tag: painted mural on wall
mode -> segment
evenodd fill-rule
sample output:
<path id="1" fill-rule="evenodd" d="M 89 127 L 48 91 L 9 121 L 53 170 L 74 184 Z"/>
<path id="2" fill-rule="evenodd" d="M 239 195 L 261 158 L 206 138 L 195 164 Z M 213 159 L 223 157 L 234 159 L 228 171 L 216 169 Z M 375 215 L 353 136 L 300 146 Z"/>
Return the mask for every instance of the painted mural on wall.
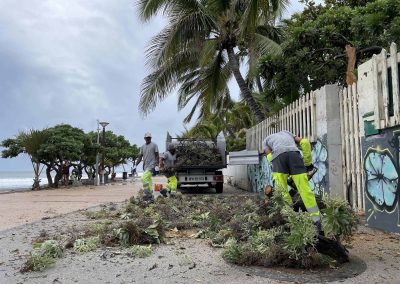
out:
<path id="1" fill-rule="evenodd" d="M 399 141 L 400 133 L 399 129 L 386 129 L 379 135 L 370 136 L 362 139 L 362 147 L 364 159 L 365 205 L 367 222 L 369 226 L 395 232 L 400 232 L 400 218 L 399 205 L 400 201 L 399 180 L 399 170 L 400 160 Z"/>
<path id="2" fill-rule="evenodd" d="M 327 184 L 328 175 L 327 174 L 327 163 L 328 153 L 326 148 L 323 142 L 318 138 L 317 141 L 313 146 L 312 153 L 312 163 L 318 170 L 311 180 L 310 179 L 310 184 L 311 188 L 315 194 L 319 194 L 320 195 L 324 193 L 328 189 Z"/>
<path id="3" fill-rule="evenodd" d="M 328 187 L 328 178 L 327 171 L 328 167 L 327 163 L 328 159 L 328 153 L 325 145 L 324 140 L 326 141 L 326 135 L 312 144 L 312 156 L 313 164 L 318 170 L 317 172 L 310 181 L 310 186 L 313 191 L 317 194 L 321 194 L 327 191 Z M 269 163 L 264 155 L 261 160 L 259 165 L 248 165 L 248 175 L 253 191 L 262 192 L 265 186 L 269 185 L 273 186 L 272 167 L 270 161 Z"/>
<path id="4" fill-rule="evenodd" d="M 265 186 L 268 185 L 273 185 L 272 168 L 271 164 L 268 161 L 265 156 L 263 156 L 260 161 L 260 165 L 249 165 L 248 168 L 248 176 L 250 180 L 253 191 L 258 192 L 262 192 Z"/>

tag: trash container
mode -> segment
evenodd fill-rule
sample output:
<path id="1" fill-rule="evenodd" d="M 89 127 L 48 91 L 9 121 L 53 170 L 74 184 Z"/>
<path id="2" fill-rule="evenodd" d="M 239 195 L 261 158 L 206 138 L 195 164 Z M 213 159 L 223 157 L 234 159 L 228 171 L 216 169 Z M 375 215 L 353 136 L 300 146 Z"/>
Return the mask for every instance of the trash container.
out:
<path id="1" fill-rule="evenodd" d="M 127 179 L 127 175 L 128 173 L 127 172 L 123 172 L 122 175 L 122 177 L 125 181 Z"/>

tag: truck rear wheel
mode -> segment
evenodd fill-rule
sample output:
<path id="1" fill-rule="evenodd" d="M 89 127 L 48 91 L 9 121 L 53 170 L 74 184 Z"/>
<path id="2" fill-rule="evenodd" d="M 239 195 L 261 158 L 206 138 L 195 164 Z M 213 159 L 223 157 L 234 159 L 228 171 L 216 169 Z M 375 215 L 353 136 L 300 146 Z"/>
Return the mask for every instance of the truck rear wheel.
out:
<path id="1" fill-rule="evenodd" d="M 224 193 L 223 192 L 223 184 L 221 181 L 220 183 L 216 183 L 215 187 L 217 195 L 218 194 Z"/>

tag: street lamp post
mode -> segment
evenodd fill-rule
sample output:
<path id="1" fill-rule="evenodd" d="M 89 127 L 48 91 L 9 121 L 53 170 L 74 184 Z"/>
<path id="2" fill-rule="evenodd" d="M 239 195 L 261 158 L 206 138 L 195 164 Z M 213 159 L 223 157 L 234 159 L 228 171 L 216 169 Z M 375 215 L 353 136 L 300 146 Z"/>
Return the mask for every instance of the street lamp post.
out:
<path id="1" fill-rule="evenodd" d="M 102 144 L 104 148 L 105 145 L 105 127 L 110 123 L 106 122 L 100 122 L 100 124 L 103 128 L 103 133 Z M 103 150 L 102 157 L 101 167 L 102 171 L 102 183 L 105 184 L 104 173 L 105 175 L 104 160 L 104 152 Z"/>
<path id="2" fill-rule="evenodd" d="M 96 158 L 95 175 L 95 185 L 98 186 L 99 184 L 99 155 L 98 150 L 96 154 Z M 97 145 L 99 145 L 99 134 L 100 128 L 99 124 L 100 124 L 99 120 L 97 120 Z"/>

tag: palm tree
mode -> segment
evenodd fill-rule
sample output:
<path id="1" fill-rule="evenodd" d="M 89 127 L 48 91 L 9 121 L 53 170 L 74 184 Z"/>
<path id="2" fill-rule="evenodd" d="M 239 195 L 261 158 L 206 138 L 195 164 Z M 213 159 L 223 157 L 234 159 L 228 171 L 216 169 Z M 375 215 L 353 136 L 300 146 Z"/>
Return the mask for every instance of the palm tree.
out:
<path id="1" fill-rule="evenodd" d="M 41 146 L 43 145 L 49 136 L 46 130 L 35 130 L 31 129 L 28 133 L 22 132 L 18 135 L 18 139 L 23 147 L 25 153 L 29 155 L 33 167 L 34 173 L 34 181 L 32 189 L 40 189 L 40 181 L 39 177 L 43 167 L 40 169 L 41 158 L 40 151 Z"/>
<path id="2" fill-rule="evenodd" d="M 146 114 L 155 108 L 156 104 L 170 95 L 175 88 L 179 86 L 179 107 L 185 106 L 188 101 L 195 99 L 195 105 L 188 117 L 191 118 L 196 108 L 200 108 L 200 115 L 209 112 L 217 112 L 222 109 L 224 101 L 230 98 L 227 83 L 233 74 L 240 89 L 242 98 L 250 108 L 255 117 L 257 122 L 263 121 L 265 115 L 260 106 L 253 97 L 250 82 L 255 79 L 255 64 L 259 55 L 279 51 L 279 45 L 274 42 L 257 30 L 259 26 L 271 21 L 287 4 L 288 0 L 139 0 L 138 3 L 141 19 L 147 21 L 161 10 L 168 20 L 168 25 L 157 35 L 153 38 L 147 51 L 148 63 L 153 70 L 143 81 L 139 108 L 142 113 Z M 245 80 L 240 68 L 245 59 L 249 71 Z"/>
<path id="3" fill-rule="evenodd" d="M 2 158 L 10 158 L 15 157 L 22 153 L 28 154 L 32 164 L 34 172 L 34 181 L 32 189 L 40 189 L 40 181 L 39 177 L 43 167 L 40 170 L 41 158 L 41 147 L 45 142 L 49 136 L 46 129 L 42 130 L 33 130 L 33 129 L 28 132 L 21 132 L 17 135 L 15 139 L 7 139 L 3 141 L 1 145 L 7 149 L 2 151 Z"/>

